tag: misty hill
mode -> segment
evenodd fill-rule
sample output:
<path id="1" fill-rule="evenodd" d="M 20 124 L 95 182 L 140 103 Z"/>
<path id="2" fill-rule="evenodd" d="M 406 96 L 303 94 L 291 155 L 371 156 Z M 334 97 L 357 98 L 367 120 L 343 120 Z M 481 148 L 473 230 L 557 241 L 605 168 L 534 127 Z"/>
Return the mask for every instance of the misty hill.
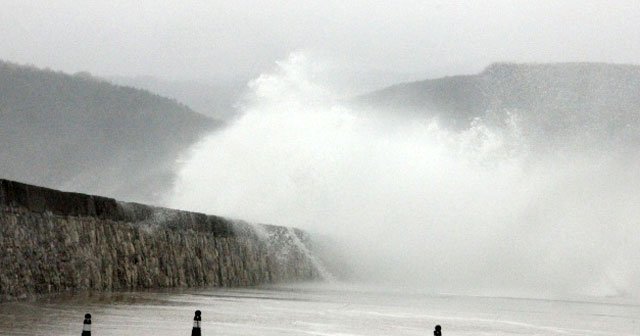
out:
<path id="1" fill-rule="evenodd" d="M 176 160 L 181 152 L 218 123 L 173 100 L 142 90 L 109 84 L 86 73 L 72 75 L 4 62 L 0 62 L 0 177 L 55 188 L 114 196 L 129 200 L 152 202 L 171 186 Z"/>
<path id="2" fill-rule="evenodd" d="M 490 66 L 477 75 L 455 76 L 396 85 L 359 97 L 356 102 L 369 107 L 420 116 L 436 117 L 444 124 L 457 128 L 466 128 L 476 118 L 482 118 L 486 120 L 503 118 L 505 113 L 516 114 L 528 127 L 528 131 L 540 133 L 552 137 L 595 129 L 604 132 L 636 131 L 640 125 L 640 66 L 593 63 L 521 64 L 497 63 Z"/>
<path id="3" fill-rule="evenodd" d="M 148 76 L 139 76 L 137 77 L 108 77 L 109 81 L 116 84 L 147 90 L 161 95 L 167 97 L 173 98 L 188 105 L 191 108 L 200 113 L 212 118 L 225 121 L 232 119 L 238 115 L 235 105 L 241 98 L 246 88 L 249 78 L 245 79 L 232 80 L 218 79 L 214 81 L 171 81 Z"/>

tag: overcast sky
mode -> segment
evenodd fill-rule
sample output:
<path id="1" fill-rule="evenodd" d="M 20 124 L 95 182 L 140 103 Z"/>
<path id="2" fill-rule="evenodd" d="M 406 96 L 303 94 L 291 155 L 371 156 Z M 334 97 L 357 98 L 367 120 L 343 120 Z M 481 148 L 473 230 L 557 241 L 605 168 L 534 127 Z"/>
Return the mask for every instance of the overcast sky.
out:
<path id="1" fill-rule="evenodd" d="M 26 63 L 68 72 L 87 71 L 104 76 L 124 75 L 129 76 L 148 75 L 170 79 L 228 78 L 254 76 L 270 68 L 274 61 L 285 58 L 291 51 L 303 51 L 349 72 L 390 74 L 392 79 L 418 78 L 475 72 L 495 61 L 541 62 L 556 61 L 596 61 L 640 64 L 640 1 L 410 1 L 406 0 L 384 1 L 266 1 L 262 0 L 210 1 L 167 0 L 109 1 L 50 1 L 0 0 L 0 58 L 19 63 Z"/>

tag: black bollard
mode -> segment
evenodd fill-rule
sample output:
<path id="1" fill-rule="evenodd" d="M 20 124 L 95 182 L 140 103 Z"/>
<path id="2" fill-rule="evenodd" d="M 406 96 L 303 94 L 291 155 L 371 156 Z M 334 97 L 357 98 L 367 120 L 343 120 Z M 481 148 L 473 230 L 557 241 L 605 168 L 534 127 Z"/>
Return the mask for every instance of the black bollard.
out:
<path id="1" fill-rule="evenodd" d="M 441 330 L 441 326 L 440 325 L 436 325 L 435 328 L 434 332 L 434 336 L 442 336 Z"/>
<path id="2" fill-rule="evenodd" d="M 200 310 L 196 310 L 195 313 L 193 326 L 191 336 L 201 336 L 201 312 Z"/>
<path id="3" fill-rule="evenodd" d="M 91 336 L 91 314 L 87 313 L 84 317 L 83 327 L 82 331 L 81 336 Z"/>

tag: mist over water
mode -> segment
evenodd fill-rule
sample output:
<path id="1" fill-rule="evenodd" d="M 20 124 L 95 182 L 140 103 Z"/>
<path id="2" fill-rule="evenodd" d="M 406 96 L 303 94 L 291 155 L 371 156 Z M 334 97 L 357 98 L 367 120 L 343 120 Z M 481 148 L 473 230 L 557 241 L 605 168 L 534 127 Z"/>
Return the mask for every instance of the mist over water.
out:
<path id="1" fill-rule="evenodd" d="M 453 130 L 440 126 L 440 121 L 358 109 L 341 103 L 329 85 L 316 82 L 320 70 L 301 54 L 295 54 L 249 84 L 251 92 L 242 105 L 243 116 L 225 129 L 209 135 L 186 155 L 173 192 L 166 202 L 170 206 L 258 222 L 298 227 L 330 238 L 357 280 L 423 288 L 429 291 L 482 294 L 550 296 L 589 295 L 640 296 L 637 280 L 640 275 L 640 192 L 640 157 L 634 148 L 609 145 L 620 142 L 604 141 L 602 146 L 583 145 L 594 136 L 589 130 L 567 130 L 572 136 L 561 144 L 548 143 L 517 113 L 504 113 L 498 122 L 477 119 L 465 130 Z"/>

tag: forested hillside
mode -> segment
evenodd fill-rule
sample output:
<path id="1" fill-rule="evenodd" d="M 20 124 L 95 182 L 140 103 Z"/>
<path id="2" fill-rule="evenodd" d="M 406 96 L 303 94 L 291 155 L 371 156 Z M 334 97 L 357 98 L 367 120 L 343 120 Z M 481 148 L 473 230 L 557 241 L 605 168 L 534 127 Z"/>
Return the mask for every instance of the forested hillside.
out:
<path id="1" fill-rule="evenodd" d="M 137 88 L 150 91 L 161 95 L 165 97 L 174 98 L 181 102 L 186 104 L 197 112 L 214 119 L 224 121 L 229 121 L 238 115 L 235 105 L 241 98 L 247 88 L 247 82 L 251 79 L 239 79 L 235 80 L 223 79 L 212 79 L 209 81 L 176 81 L 166 80 L 148 76 L 130 77 L 121 77 L 108 77 L 107 80 L 115 84 Z"/>
<path id="2" fill-rule="evenodd" d="M 391 112 L 438 118 L 443 124 L 458 128 L 466 128 L 475 118 L 492 119 L 503 119 L 506 113 L 517 116 L 526 131 L 543 133 L 547 137 L 564 136 L 571 132 L 632 133 L 640 127 L 640 66 L 592 63 L 524 64 L 497 63 L 490 66 L 477 75 L 457 76 L 402 84 L 383 89 L 358 98 L 357 103 L 366 106 Z"/>
<path id="3" fill-rule="evenodd" d="M 215 121 L 196 113 L 186 106 L 143 90 L 113 85 L 84 73 L 72 75 L 4 62 L 0 62 L 0 177 L 61 189 L 113 196 L 128 200 L 153 202 L 171 185 L 176 161 L 181 153 L 207 131 L 218 125 Z"/>

